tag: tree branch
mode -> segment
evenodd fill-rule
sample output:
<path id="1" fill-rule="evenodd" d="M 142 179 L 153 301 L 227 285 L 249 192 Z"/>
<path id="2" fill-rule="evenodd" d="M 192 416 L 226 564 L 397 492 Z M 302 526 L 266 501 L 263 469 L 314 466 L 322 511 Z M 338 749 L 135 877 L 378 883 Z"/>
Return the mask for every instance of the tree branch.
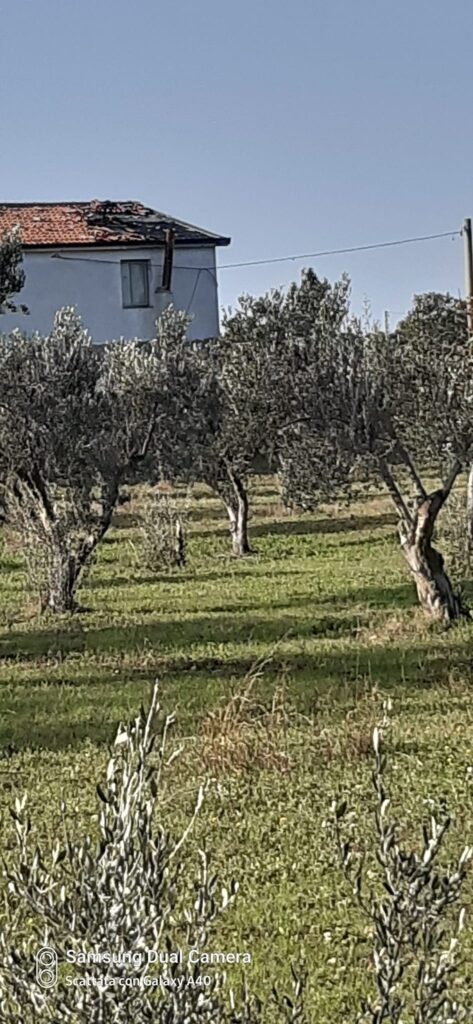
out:
<path id="1" fill-rule="evenodd" d="M 450 494 L 454 484 L 457 478 L 461 472 L 463 467 L 461 462 L 457 459 L 442 486 L 443 498 L 443 503 L 447 500 Z"/>
<path id="2" fill-rule="evenodd" d="M 380 474 L 390 494 L 394 504 L 402 521 L 411 526 L 412 524 L 412 516 L 404 500 L 385 459 L 379 458 L 379 466 Z"/>
<path id="3" fill-rule="evenodd" d="M 77 557 L 77 562 L 79 566 L 83 567 L 87 562 L 95 548 L 109 528 L 118 498 L 120 485 L 118 479 L 115 478 L 107 489 L 107 494 L 102 497 L 102 513 L 99 518 L 95 527 L 83 541 L 80 547 Z"/>
<path id="4" fill-rule="evenodd" d="M 39 514 L 46 529 L 52 527 L 56 522 L 57 518 L 53 503 L 48 495 L 47 486 L 42 477 L 37 465 L 35 463 L 29 472 L 20 472 L 16 474 L 19 481 L 28 488 L 39 501 Z"/>
<path id="5" fill-rule="evenodd" d="M 159 403 L 156 401 L 153 408 L 148 427 L 141 449 L 136 450 L 130 454 L 130 465 L 136 464 L 144 459 L 148 453 L 156 425 L 157 419 L 158 407 Z"/>
<path id="6" fill-rule="evenodd" d="M 412 478 L 419 498 L 423 500 L 427 497 L 427 493 L 418 474 L 414 464 L 409 454 L 400 441 L 396 440 L 395 449 L 402 459 Z"/>
<path id="7" fill-rule="evenodd" d="M 462 465 L 460 461 L 456 460 L 449 474 L 441 487 L 437 489 L 425 498 L 417 510 L 415 524 L 415 532 L 416 542 L 419 546 L 424 548 L 431 543 L 436 520 L 441 509 L 447 500 L 455 482 L 462 469 Z"/>

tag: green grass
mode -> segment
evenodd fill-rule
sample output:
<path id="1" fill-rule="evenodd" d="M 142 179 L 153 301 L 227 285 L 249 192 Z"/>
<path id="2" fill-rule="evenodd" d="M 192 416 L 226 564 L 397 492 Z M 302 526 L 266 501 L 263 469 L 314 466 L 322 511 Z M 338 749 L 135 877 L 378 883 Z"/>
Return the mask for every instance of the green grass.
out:
<path id="1" fill-rule="evenodd" d="M 254 699 L 269 707 L 276 687 L 283 680 L 291 717 L 286 739 L 291 767 L 286 773 L 262 767 L 238 773 L 225 772 L 210 790 L 190 851 L 205 836 L 220 874 L 240 880 L 238 903 L 220 923 L 212 948 L 247 949 L 255 956 L 248 982 L 259 994 L 267 995 L 275 979 L 283 988 L 293 963 L 303 954 L 309 969 L 309 1007 L 316 1024 L 353 1021 L 356 998 L 371 982 L 366 927 L 351 903 L 335 861 L 327 822 L 331 800 L 341 789 L 348 793 L 369 846 L 370 770 L 369 735 L 385 694 L 394 700 L 389 770 L 397 807 L 405 833 L 429 811 L 428 800 L 446 798 L 453 815 L 448 851 L 459 849 L 472 835 L 470 779 L 473 764 L 472 627 L 467 624 L 448 630 L 427 624 L 420 613 L 396 543 L 394 516 L 386 498 L 372 491 L 355 505 L 324 508 L 299 517 L 284 513 L 271 480 L 259 480 L 254 487 L 251 533 L 254 555 L 239 562 L 229 557 L 227 529 L 218 504 L 204 488 L 195 488 L 190 517 L 189 564 L 185 571 L 155 577 L 140 565 L 136 502 L 120 513 L 80 594 L 82 613 L 56 620 L 38 618 L 23 574 L 21 558 L 6 545 L 0 560 L 0 798 L 4 851 L 11 847 L 11 830 L 6 809 L 16 791 L 29 788 L 34 830 L 46 841 L 57 833 L 61 794 L 70 805 L 77 834 L 94 826 L 94 785 L 119 721 L 133 716 L 158 676 L 165 710 L 177 708 L 179 733 L 187 739 L 186 754 L 177 775 L 178 819 L 190 808 L 197 781 L 204 772 L 201 735 L 204 719 L 228 698 L 258 659 L 263 664 Z"/>

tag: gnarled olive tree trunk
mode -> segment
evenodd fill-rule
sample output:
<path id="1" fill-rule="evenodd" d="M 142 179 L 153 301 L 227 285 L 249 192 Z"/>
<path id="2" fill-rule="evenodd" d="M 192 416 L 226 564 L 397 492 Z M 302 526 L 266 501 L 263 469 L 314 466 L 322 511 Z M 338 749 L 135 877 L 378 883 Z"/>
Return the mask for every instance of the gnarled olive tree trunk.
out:
<path id="1" fill-rule="evenodd" d="M 432 537 L 436 519 L 445 499 L 440 490 L 428 496 L 422 503 L 414 514 L 406 532 L 400 527 L 402 551 L 414 579 L 420 605 L 429 617 L 446 622 L 456 620 L 466 614 L 460 599 L 453 589 L 451 582 L 445 570 L 443 557 L 432 544 Z"/>
<path id="2" fill-rule="evenodd" d="M 416 476 L 417 499 L 415 508 L 411 508 L 406 504 L 386 462 L 382 461 L 380 467 L 382 476 L 399 514 L 399 531 L 402 551 L 413 578 L 421 607 L 430 618 L 448 623 L 469 615 L 460 598 L 455 592 L 445 570 L 443 557 L 432 544 L 434 529 L 438 515 L 449 496 L 454 483 L 461 470 L 461 466 L 456 464 L 443 486 L 429 494 L 424 489 L 420 479 Z"/>
<path id="3" fill-rule="evenodd" d="M 233 469 L 229 462 L 225 461 L 220 464 L 217 472 L 207 473 L 205 481 L 219 497 L 223 502 L 227 512 L 231 537 L 233 556 L 242 557 L 251 553 L 248 531 L 249 505 L 246 487 L 242 479 Z"/>
<path id="4" fill-rule="evenodd" d="M 175 531 L 175 543 L 176 565 L 181 568 L 185 567 L 186 563 L 186 547 L 184 529 L 181 518 L 178 516 L 176 520 Z"/>
<path id="5" fill-rule="evenodd" d="M 119 486 L 117 480 L 107 484 L 100 495 L 100 513 L 94 515 L 92 523 L 81 510 L 79 503 L 72 514 L 67 502 L 55 499 L 52 492 L 39 473 L 35 472 L 11 478 L 6 485 L 6 504 L 9 517 L 22 538 L 31 586 L 38 592 L 42 611 L 50 610 L 55 613 L 72 612 L 76 606 L 76 595 L 81 575 L 91 559 L 95 549 L 108 529 L 118 500 Z M 69 500 L 73 502 L 74 496 L 70 495 Z"/>
<path id="6" fill-rule="evenodd" d="M 80 572 L 75 556 L 65 550 L 61 543 L 53 544 L 48 552 L 49 558 L 49 570 L 45 583 L 45 587 L 41 594 L 41 611 L 49 610 L 55 613 L 63 613 L 73 611 L 75 607 L 75 598 Z"/>
<path id="7" fill-rule="evenodd" d="M 66 535 L 62 543 L 62 538 L 54 541 L 54 529 L 50 534 L 51 541 L 50 554 L 50 570 L 47 590 L 42 604 L 43 610 L 48 609 L 57 613 L 72 612 L 76 607 L 76 594 L 83 571 L 89 565 L 95 550 L 109 528 L 118 499 L 119 489 L 117 485 L 109 489 L 102 497 L 102 511 L 90 532 L 80 541 L 74 551 L 74 539 Z"/>
<path id="8" fill-rule="evenodd" d="M 224 500 L 229 520 L 233 554 L 237 557 L 242 557 L 251 553 L 248 532 L 248 498 L 246 489 L 240 477 L 229 468 L 227 472 L 230 486 L 225 491 Z"/>
<path id="9" fill-rule="evenodd" d="M 107 526 L 103 523 L 76 546 L 70 537 L 57 536 L 54 530 L 50 531 L 46 539 L 48 565 L 44 580 L 44 588 L 41 593 L 41 611 L 47 610 L 60 614 L 74 611 L 77 607 L 76 596 L 82 574 L 90 562 L 97 546 L 108 528 L 113 512 L 113 507 L 107 516 Z"/>

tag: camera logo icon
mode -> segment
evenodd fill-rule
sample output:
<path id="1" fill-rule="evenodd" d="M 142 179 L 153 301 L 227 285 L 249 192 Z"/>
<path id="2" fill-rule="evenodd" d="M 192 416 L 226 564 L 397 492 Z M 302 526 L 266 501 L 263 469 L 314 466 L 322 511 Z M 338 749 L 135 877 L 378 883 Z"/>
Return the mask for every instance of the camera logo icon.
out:
<path id="1" fill-rule="evenodd" d="M 36 954 L 36 978 L 38 983 L 42 988 L 47 989 L 52 988 L 57 982 L 57 976 L 58 960 L 56 951 L 52 947 L 44 946 Z"/>

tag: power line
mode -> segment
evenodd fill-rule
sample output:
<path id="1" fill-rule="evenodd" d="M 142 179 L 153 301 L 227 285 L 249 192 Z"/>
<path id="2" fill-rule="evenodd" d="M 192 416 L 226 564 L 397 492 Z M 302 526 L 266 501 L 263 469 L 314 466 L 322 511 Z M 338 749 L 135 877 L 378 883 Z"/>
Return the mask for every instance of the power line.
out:
<path id="1" fill-rule="evenodd" d="M 462 229 L 457 229 L 451 231 L 368 244 L 348 247 L 324 250 L 316 252 L 251 260 L 219 265 L 217 270 L 232 269 L 253 266 L 320 258 L 326 256 L 347 254 L 399 246 L 445 238 L 453 239 L 462 235 Z M 121 260 L 102 259 L 95 257 L 77 257 L 58 254 L 53 254 L 51 258 L 66 260 L 76 262 L 80 261 L 119 265 Z M 211 273 L 215 270 L 214 266 L 198 268 L 184 265 L 174 264 L 174 270 L 204 270 Z M 161 264 L 150 263 L 154 267 L 162 269 Z"/>
<path id="2" fill-rule="evenodd" d="M 343 254 L 385 248 L 449 237 L 453 238 L 462 234 L 461 229 L 453 231 L 407 238 L 403 239 L 335 249 L 321 251 L 317 252 L 273 258 L 253 260 L 230 264 L 221 264 L 218 269 L 230 269 L 249 266 L 278 263 L 283 262 L 317 258 L 325 256 Z"/>
<path id="3" fill-rule="evenodd" d="M 106 265 L 120 265 L 123 260 L 110 259 L 88 256 L 74 256 L 64 255 L 60 253 L 53 253 L 50 258 L 73 262 L 79 262 L 94 263 Z M 200 268 L 194 265 L 193 267 L 184 265 L 174 264 L 173 269 L 194 270 L 192 271 L 203 270 L 213 270 L 213 267 L 206 267 Z M 158 264 L 149 261 L 151 266 L 162 270 L 162 263 Z M 125 262 L 129 259 L 128 255 Z"/>
<path id="4" fill-rule="evenodd" d="M 192 305 L 197 289 L 201 274 L 203 268 L 199 268 L 196 277 L 193 288 L 192 293 L 187 305 L 185 313 L 188 314 Z"/>

